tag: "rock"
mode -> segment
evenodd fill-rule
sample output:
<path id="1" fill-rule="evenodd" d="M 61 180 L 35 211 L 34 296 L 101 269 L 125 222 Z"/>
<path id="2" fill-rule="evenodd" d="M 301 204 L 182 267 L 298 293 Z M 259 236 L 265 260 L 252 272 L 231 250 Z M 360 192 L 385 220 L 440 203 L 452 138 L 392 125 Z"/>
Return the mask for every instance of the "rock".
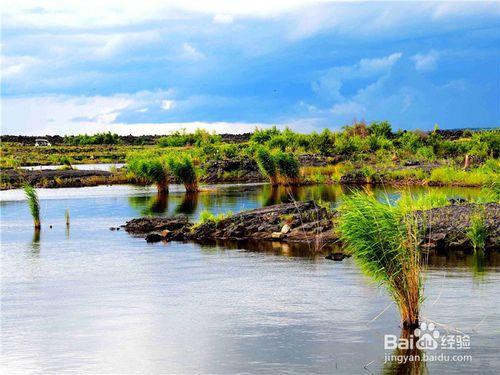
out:
<path id="1" fill-rule="evenodd" d="M 275 240 L 278 240 L 283 238 L 284 236 L 285 235 L 281 232 L 274 232 L 271 234 L 271 238 Z"/>
<path id="2" fill-rule="evenodd" d="M 281 233 L 285 234 L 289 233 L 291 229 L 289 225 L 287 224 L 285 224 L 281 229 Z"/>
<path id="3" fill-rule="evenodd" d="M 144 235 L 148 242 L 179 240 L 207 241 L 232 239 L 250 241 L 279 241 L 289 243 L 319 243 L 323 245 L 332 244 L 338 240 L 334 226 L 339 213 L 319 206 L 312 201 L 305 202 L 285 203 L 241 212 L 217 222 L 210 221 L 194 226 L 184 217 L 156 218 L 142 218 L 129 221 L 124 227 L 126 231 L 135 235 Z M 478 204 L 466 203 L 415 212 L 423 233 L 422 250 L 471 250 L 470 243 L 466 236 L 470 223 L 470 216 L 480 208 Z M 491 203 L 480 206 L 484 210 L 487 235 L 485 246 L 486 250 L 500 249 L 500 204 Z M 287 224 L 281 225 L 281 219 L 285 216 L 291 218 L 296 225 Z"/>
<path id="4" fill-rule="evenodd" d="M 460 204 L 467 203 L 467 200 L 463 198 L 459 197 L 455 198 L 451 198 L 447 200 L 453 205 L 456 204 Z"/>
<path id="5" fill-rule="evenodd" d="M 159 218 L 149 217 L 134 219 L 128 222 L 124 226 L 124 228 L 127 232 L 135 234 L 143 234 L 155 231 L 160 232 L 165 229 L 172 231 L 186 228 L 192 226 L 192 224 L 188 223 L 188 220 L 186 216 L 176 216 L 178 217 L 163 218 Z"/>
<path id="6" fill-rule="evenodd" d="M 325 259 L 327 259 L 335 261 L 342 261 L 346 256 L 342 253 L 331 253 L 326 256 L 325 255 Z"/>
<path id="7" fill-rule="evenodd" d="M 159 242 L 163 240 L 164 238 L 160 233 L 154 232 L 146 235 L 146 242 L 151 243 Z"/>
<path id="8" fill-rule="evenodd" d="M 410 160 L 403 163 L 404 166 L 417 166 L 421 165 L 421 162 L 419 161 L 414 160 Z"/>

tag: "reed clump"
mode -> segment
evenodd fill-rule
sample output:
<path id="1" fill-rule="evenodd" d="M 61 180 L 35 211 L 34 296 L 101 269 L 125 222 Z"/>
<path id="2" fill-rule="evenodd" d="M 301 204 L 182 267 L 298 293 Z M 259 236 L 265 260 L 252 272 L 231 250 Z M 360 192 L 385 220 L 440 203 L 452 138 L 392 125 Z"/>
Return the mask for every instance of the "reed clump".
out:
<path id="1" fill-rule="evenodd" d="M 296 185 L 300 184 L 301 180 L 300 175 L 300 165 L 297 159 L 293 154 L 289 153 L 285 153 L 280 151 L 274 156 L 277 167 L 278 167 L 279 173 L 285 185 Z"/>
<path id="2" fill-rule="evenodd" d="M 184 184 L 187 193 L 198 192 L 198 179 L 195 167 L 191 158 L 186 155 L 178 158 L 172 157 L 168 158 L 168 164 L 169 168 L 172 173 L 178 180 Z"/>
<path id="3" fill-rule="evenodd" d="M 163 194 L 168 193 L 168 175 L 166 167 L 163 161 L 158 156 L 152 155 L 143 155 L 139 154 L 129 156 L 127 163 L 127 169 L 140 179 L 147 183 L 156 184 L 157 190 L 159 194 Z"/>
<path id="4" fill-rule="evenodd" d="M 23 188 L 25 193 L 33 220 L 35 230 L 39 231 L 41 227 L 40 216 L 40 205 L 38 197 L 36 190 L 32 185 L 26 184 Z"/>
<path id="5" fill-rule="evenodd" d="M 262 174 L 268 178 L 272 186 L 278 186 L 278 169 L 276 164 L 276 160 L 269 150 L 263 147 L 257 149 L 255 156 L 255 159 Z"/>
<path id="6" fill-rule="evenodd" d="M 485 216 L 484 207 L 478 209 L 470 216 L 470 224 L 466 232 L 466 236 L 469 240 L 472 245 L 475 254 L 478 251 L 484 252 L 487 234 L 486 220 Z"/>
<path id="7" fill-rule="evenodd" d="M 421 241 L 418 218 L 411 210 L 400 205 L 390 205 L 378 201 L 373 195 L 357 192 L 345 198 L 339 209 L 341 215 L 339 220 L 340 238 L 347 248 L 351 252 L 362 271 L 378 283 L 385 286 L 398 308 L 401 316 L 403 328 L 414 328 L 418 326 L 419 322 L 420 303 L 422 299 L 422 290 L 421 263 L 419 245 Z"/>

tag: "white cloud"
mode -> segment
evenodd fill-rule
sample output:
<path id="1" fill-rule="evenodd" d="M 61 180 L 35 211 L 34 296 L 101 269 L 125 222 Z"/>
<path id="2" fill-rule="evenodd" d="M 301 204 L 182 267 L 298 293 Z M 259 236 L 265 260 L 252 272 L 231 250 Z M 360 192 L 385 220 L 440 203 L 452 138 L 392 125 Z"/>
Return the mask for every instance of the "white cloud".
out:
<path id="1" fill-rule="evenodd" d="M 354 116 L 359 116 L 363 114 L 367 110 L 361 104 L 354 101 L 350 101 L 348 102 L 336 104 L 333 106 L 331 110 L 334 115 L 339 115 L 343 116 L 345 115 Z"/>
<path id="2" fill-rule="evenodd" d="M 417 54 L 411 57 L 415 65 L 415 69 L 419 72 L 430 72 L 436 70 L 437 66 L 437 62 L 439 58 L 439 53 L 435 51 L 431 51 L 426 54 Z"/>
<path id="3" fill-rule="evenodd" d="M 182 48 L 181 59 L 193 61 L 197 61 L 202 60 L 205 58 L 204 54 L 200 52 L 192 45 L 186 42 L 182 44 Z"/>
<path id="4" fill-rule="evenodd" d="M 172 109 L 174 106 L 174 101 L 170 100 L 163 100 L 161 104 L 161 107 L 162 109 L 167 111 Z"/>
<path id="5" fill-rule="evenodd" d="M 200 127 L 212 131 L 227 133 L 239 133 L 252 131 L 256 127 L 267 127 L 273 125 L 264 123 L 228 122 L 205 122 L 201 121 L 183 122 L 125 123 L 119 121 L 119 116 L 129 110 L 142 112 L 144 103 L 157 101 L 159 97 L 164 96 L 165 92 L 159 92 L 141 92 L 131 95 L 123 94 L 106 97 L 101 96 L 89 97 L 77 97 L 60 95 L 56 96 L 14 97 L 2 98 L 2 134 L 31 135 L 65 135 L 86 133 L 91 134 L 99 132 L 108 131 L 124 135 L 131 134 L 135 135 L 148 134 L 166 134 L 172 131 L 184 128 L 191 132 Z M 164 100 L 160 103 L 172 102 L 168 100 Z"/>
<path id="6" fill-rule="evenodd" d="M 225 24 L 230 24 L 234 22 L 234 18 L 232 15 L 224 14 L 217 14 L 213 17 L 213 21 L 214 23 Z"/>
<path id="7" fill-rule="evenodd" d="M 2 80 L 9 80 L 18 77 L 27 73 L 37 65 L 40 63 L 40 59 L 29 56 L 1 56 L 0 60 Z"/>
<path id="8" fill-rule="evenodd" d="M 312 83 L 313 90 L 320 96 L 328 99 L 332 101 L 343 101 L 344 97 L 341 92 L 344 81 L 360 78 L 372 78 L 377 79 L 381 76 L 389 74 L 394 64 L 402 57 L 402 53 L 398 52 L 381 58 L 362 59 L 357 63 L 352 65 L 335 67 L 331 68 L 318 79 Z"/>

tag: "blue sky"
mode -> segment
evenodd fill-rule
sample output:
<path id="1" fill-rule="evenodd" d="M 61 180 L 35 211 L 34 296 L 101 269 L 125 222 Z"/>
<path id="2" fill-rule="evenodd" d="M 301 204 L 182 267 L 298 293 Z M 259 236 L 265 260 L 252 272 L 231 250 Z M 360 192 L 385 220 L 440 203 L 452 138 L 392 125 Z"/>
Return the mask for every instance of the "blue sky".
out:
<path id="1" fill-rule="evenodd" d="M 500 121 L 500 2 L 386 2 L 382 3 L 286 1 L 219 2 L 110 1 L 8 1 L 2 2 L 2 134 L 70 134 L 108 130 L 124 134 L 164 134 L 176 129 L 203 127 L 220 132 L 242 132 L 275 124 L 306 132 L 327 127 L 336 129 L 355 120 L 390 120 L 395 129 L 432 129 L 436 123 L 442 128 L 498 126 Z"/>

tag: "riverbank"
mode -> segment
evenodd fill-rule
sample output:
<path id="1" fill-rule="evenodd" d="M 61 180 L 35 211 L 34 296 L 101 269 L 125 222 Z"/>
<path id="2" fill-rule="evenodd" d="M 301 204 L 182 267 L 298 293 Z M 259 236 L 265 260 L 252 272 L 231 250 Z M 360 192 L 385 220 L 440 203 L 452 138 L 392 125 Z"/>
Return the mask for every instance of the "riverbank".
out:
<path id="1" fill-rule="evenodd" d="M 190 222 L 185 216 L 169 217 L 145 217 L 128 221 L 123 227 L 129 234 L 144 237 L 147 242 L 192 241 L 199 242 L 221 240 L 244 241 L 273 241 L 306 245 L 311 252 L 332 252 L 332 244 L 337 244 L 336 221 L 339 212 L 324 207 L 313 201 L 280 204 L 242 212 L 224 217 L 210 217 L 200 224 Z M 479 209 L 479 204 L 467 203 L 447 206 L 419 212 L 420 217 L 425 217 L 426 226 L 423 242 L 423 249 L 435 251 L 471 251 L 472 247 L 466 235 L 472 215 Z M 500 203 L 483 204 L 486 233 L 485 250 L 498 250 L 500 246 Z"/>
<path id="2" fill-rule="evenodd" d="M 429 186 L 453 186 L 476 187 L 485 186 L 499 181 L 499 176 L 494 167 L 470 169 L 462 169 L 441 163 L 407 162 L 400 165 L 393 165 L 385 166 L 357 163 L 346 161 L 339 157 L 326 157 L 310 154 L 303 154 L 298 157 L 300 168 L 299 185 L 327 184 L 389 186 L 410 186 L 414 185 Z M 145 184 L 127 172 L 126 167 L 110 171 L 99 170 L 99 164 L 95 164 L 95 168 L 91 170 L 79 170 L 77 165 L 72 166 L 76 169 L 55 169 L 29 170 L 21 168 L 0 170 L 0 189 L 4 190 L 18 188 L 28 182 L 39 188 L 78 187 L 132 183 Z M 244 183 L 267 182 L 267 178 L 263 176 L 257 164 L 252 158 L 235 158 L 205 161 L 197 166 L 200 183 L 212 184 L 223 183 Z M 178 183 L 174 176 L 169 176 L 170 183 Z"/>

